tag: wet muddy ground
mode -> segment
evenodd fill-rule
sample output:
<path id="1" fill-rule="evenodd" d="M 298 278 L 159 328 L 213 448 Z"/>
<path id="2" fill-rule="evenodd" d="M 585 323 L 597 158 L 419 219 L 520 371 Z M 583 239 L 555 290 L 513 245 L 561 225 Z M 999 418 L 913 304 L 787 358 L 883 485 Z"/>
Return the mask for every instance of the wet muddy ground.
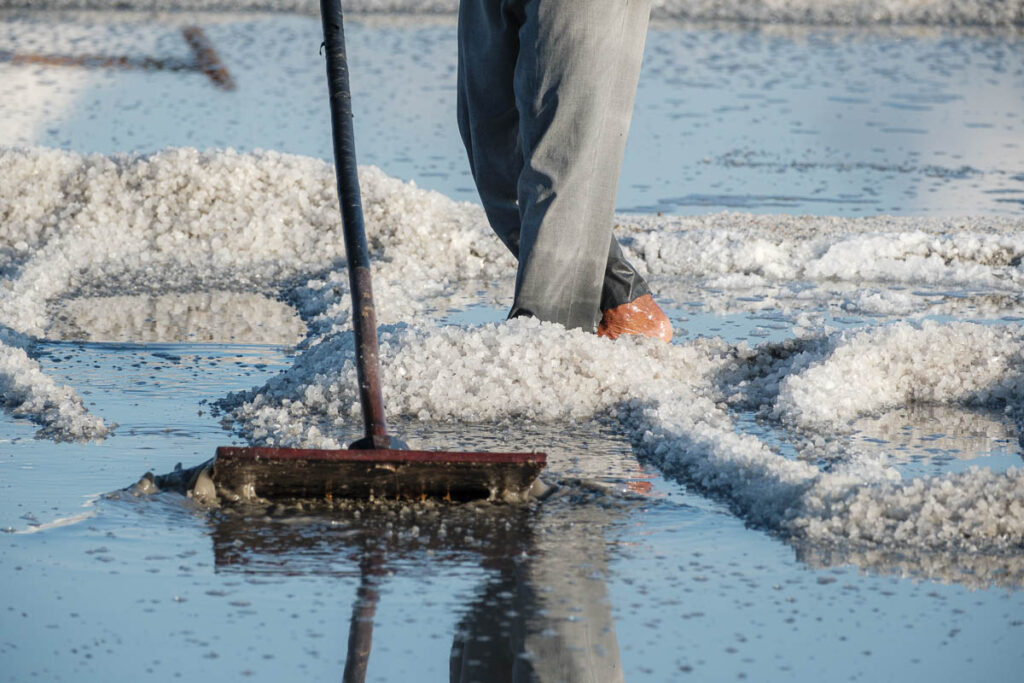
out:
<path id="1" fill-rule="evenodd" d="M 31 350 L 47 374 L 76 388 L 92 412 L 119 426 L 101 443 L 60 443 L 34 438 L 38 426 L 5 413 L 0 421 L 0 568 L 0 679 L 12 680 L 322 679 L 342 676 L 354 606 L 375 609 L 367 680 L 499 680 L 514 670 L 557 681 L 588 671 L 598 680 L 653 680 L 1014 680 L 1024 660 L 1020 556 L 980 558 L 796 546 L 747 524 L 728 507 L 638 460 L 629 441 L 606 422 L 467 424 L 395 420 L 395 430 L 423 447 L 547 450 L 553 495 L 530 505 L 267 507 L 209 511 L 172 492 L 138 497 L 124 490 L 145 473 L 206 460 L 216 446 L 237 441 L 210 405 L 228 393 L 258 385 L 293 362 L 293 347 L 305 328 L 288 306 L 253 293 L 200 292 L 170 299 L 125 293 L 122 301 L 71 298 L 55 303 L 51 329 Z M 652 32 L 619 206 L 637 212 L 703 212 L 735 207 L 761 212 L 865 214 L 1019 213 L 1024 190 L 1019 146 L 1024 43 L 1017 34 L 937 30 L 747 29 L 658 25 Z M 200 73 L 0 64 L 0 75 L 19 95 L 0 104 L 11 123 L 0 143 L 62 146 L 81 151 L 147 151 L 167 145 L 261 147 L 325 157 L 329 152 L 315 21 L 307 17 L 199 15 L 186 21 L 201 24 L 239 87 L 225 92 Z M 372 20 L 352 23 L 350 38 L 358 119 L 380 124 L 358 128 L 361 160 L 455 197 L 472 200 L 451 114 L 454 27 L 450 20 Z M 904 476 L 935 475 L 977 465 L 1000 471 L 1021 465 L 1020 436 L 1008 414 L 949 406 L 894 410 L 860 419 L 848 439 L 859 448 L 894 453 L 893 464 Z M 188 60 L 177 17 L 67 15 L 56 23 L 32 14 L 4 23 L 4 50 L 107 50 Z M 658 282 L 681 340 L 720 336 L 730 343 L 786 340 L 800 323 L 789 304 L 762 292 L 722 292 L 679 281 Z M 505 312 L 488 298 L 444 312 L 448 322 L 468 326 L 499 320 Z M 1013 301 L 991 307 L 952 306 L 945 319 L 1014 322 Z M 738 408 L 737 426 L 788 452 L 791 435 Z M 839 328 L 890 323 L 886 315 L 844 314 L 839 304 L 821 307 L 829 325 Z M 921 298 L 985 297 L 941 284 L 917 289 Z M 91 317 L 100 305 L 126 313 Z"/>

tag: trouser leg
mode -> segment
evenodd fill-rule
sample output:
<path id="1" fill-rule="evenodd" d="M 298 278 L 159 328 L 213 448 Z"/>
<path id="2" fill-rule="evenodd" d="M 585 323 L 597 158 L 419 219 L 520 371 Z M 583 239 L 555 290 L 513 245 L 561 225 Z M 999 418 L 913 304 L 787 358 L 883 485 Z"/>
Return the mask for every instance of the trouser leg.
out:
<path id="1" fill-rule="evenodd" d="M 618 241 L 612 236 L 603 279 L 600 301 L 600 310 L 605 311 L 634 300 L 642 295 L 650 293 L 650 289 L 646 281 L 628 261 L 623 255 Z"/>
<path id="2" fill-rule="evenodd" d="M 492 228 L 520 261 L 512 315 L 526 314 L 593 331 L 601 311 L 630 301 L 650 291 L 643 279 L 625 259 L 611 232 L 617 182 L 641 61 L 649 11 L 649 0 L 461 0 L 459 23 L 458 117 L 472 172 Z"/>
<path id="3" fill-rule="evenodd" d="M 519 28 L 522 14 L 514 12 L 501 0 L 460 0 L 458 34 L 458 68 L 457 107 L 459 129 L 468 155 L 471 171 L 491 227 L 518 260 L 519 253 L 520 214 L 516 187 L 523 165 L 522 152 L 519 140 L 519 119 L 513 87 L 514 70 L 519 50 Z"/>
<path id="4" fill-rule="evenodd" d="M 520 32 L 521 48 L 516 66 L 515 88 L 525 168 L 519 177 L 518 194 L 521 216 L 520 257 L 514 306 L 520 310 L 573 327 L 593 330 L 598 322 L 620 167 L 629 125 L 649 15 L 649 3 L 641 0 L 528 0 L 524 4 L 526 19 Z"/>

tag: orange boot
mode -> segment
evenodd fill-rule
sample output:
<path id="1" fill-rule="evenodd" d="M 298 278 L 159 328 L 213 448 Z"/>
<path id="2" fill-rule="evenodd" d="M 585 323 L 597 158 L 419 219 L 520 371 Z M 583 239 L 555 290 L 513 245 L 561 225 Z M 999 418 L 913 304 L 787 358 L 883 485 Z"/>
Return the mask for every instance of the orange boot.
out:
<path id="1" fill-rule="evenodd" d="M 632 301 L 605 311 L 597 329 L 598 336 L 614 339 L 623 334 L 638 334 L 659 339 L 668 343 L 672 337 L 672 327 L 668 318 L 649 293 Z"/>

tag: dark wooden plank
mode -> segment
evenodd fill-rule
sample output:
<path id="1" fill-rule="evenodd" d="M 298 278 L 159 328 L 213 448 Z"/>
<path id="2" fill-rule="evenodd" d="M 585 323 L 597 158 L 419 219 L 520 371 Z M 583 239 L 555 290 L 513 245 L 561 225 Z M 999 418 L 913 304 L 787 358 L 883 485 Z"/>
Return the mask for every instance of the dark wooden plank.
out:
<path id="1" fill-rule="evenodd" d="M 219 491 L 242 499 L 313 498 L 348 498 L 419 499 L 434 497 L 452 500 L 518 498 L 526 492 L 547 462 L 543 453 L 464 453 L 433 451 L 291 449 L 258 447 L 222 447 L 217 450 L 212 473 L 213 480 Z"/>

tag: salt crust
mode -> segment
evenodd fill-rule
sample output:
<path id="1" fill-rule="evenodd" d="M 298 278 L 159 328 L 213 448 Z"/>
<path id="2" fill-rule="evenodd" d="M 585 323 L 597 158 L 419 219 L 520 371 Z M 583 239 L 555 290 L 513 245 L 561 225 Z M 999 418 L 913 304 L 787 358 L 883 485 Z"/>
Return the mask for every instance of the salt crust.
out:
<path id="1" fill-rule="evenodd" d="M 104 438 L 109 432 L 109 428 L 102 419 L 89 415 L 81 399 L 70 387 L 57 385 L 54 380 L 43 373 L 38 363 L 29 357 L 24 349 L 0 343 L 0 396 L 4 406 L 16 417 L 26 417 L 42 425 L 36 436 L 58 440 L 74 440 Z"/>
<path id="2" fill-rule="evenodd" d="M 995 586 L 1016 590 L 1024 583 L 1024 562 L 1020 553 L 991 554 L 955 553 L 936 552 L 907 546 L 884 548 L 822 547 L 810 542 L 795 544 L 797 559 L 811 567 L 822 568 L 851 565 L 876 573 L 888 574 L 903 577 L 925 577 L 946 582 L 955 582 L 970 589 L 989 589 Z"/>
<path id="3" fill-rule="evenodd" d="M 657 18 L 693 20 L 721 20 L 774 23 L 863 24 L 888 23 L 955 25 L 1024 25 L 1024 4 L 1019 0 L 830 0 L 826 2 L 819 0 L 652 0 L 652 15 Z M 160 8 L 166 10 L 253 10 L 287 11 L 314 14 L 319 12 L 318 0 L 162 0 Z M 458 0 L 351 0 L 345 3 L 345 12 L 391 12 L 452 13 L 457 10 Z M 152 9 L 152 2 L 145 0 L 0 0 L 0 7 L 30 7 L 34 9 Z"/>
<path id="4" fill-rule="evenodd" d="M 809 461 L 785 458 L 753 435 L 737 433 L 729 405 L 766 405 L 766 416 L 827 440 L 855 416 L 910 402 L 977 403 L 1020 410 L 1021 327 L 904 323 L 847 334 L 818 331 L 783 348 L 697 340 L 667 346 L 648 340 L 609 341 L 525 319 L 467 329 L 437 326 L 429 317 L 444 314 L 446 297 L 460 288 L 509 274 L 513 262 L 488 231 L 479 207 L 454 202 L 364 167 L 361 176 L 380 316 L 386 399 L 391 412 L 434 420 L 487 421 L 612 419 L 635 442 L 640 453 L 667 473 L 726 501 L 749 522 L 815 543 L 1013 553 L 1024 547 L 1024 473 L 982 471 L 902 482 L 883 459 L 847 452 L 823 471 Z M 172 149 L 146 157 L 85 157 L 52 149 L 0 150 L 0 173 L 23 181 L 4 185 L 0 216 L 3 268 L 12 275 L 0 293 L 1 351 L 11 360 L 2 373 L 8 403 L 68 438 L 104 432 L 71 395 L 61 395 L 23 350 L 47 328 L 50 304 L 84 290 L 93 296 L 114 296 L 139 291 L 276 290 L 297 308 L 311 329 L 295 365 L 265 385 L 225 400 L 240 431 L 257 443 L 335 446 L 331 424 L 350 424 L 358 410 L 351 356 L 351 339 L 332 170 L 322 161 L 272 153 L 243 154 Z M 957 282 L 1010 291 L 1021 287 L 1021 219 L 843 219 L 725 214 L 700 218 L 633 217 L 619 228 L 627 251 L 641 270 L 677 277 L 729 277 L 766 282 L 806 279 L 885 278 L 898 282 Z"/>
<path id="5" fill-rule="evenodd" d="M 1016 406 L 1024 404 L 1024 332 L 1020 326 L 985 326 L 963 323 L 938 324 L 927 320 L 920 328 L 899 324 L 871 330 L 837 335 L 834 349 L 825 361 L 786 377 L 780 386 L 773 413 L 785 422 L 802 427 L 834 431 L 858 416 L 911 403 Z"/>
<path id="6" fill-rule="evenodd" d="M 628 244 L 654 275 L 716 277 L 718 286 L 751 286 L 774 281 L 794 280 L 905 283 L 981 287 L 1016 294 L 1024 287 L 1024 269 L 1020 268 L 1024 249 L 1024 235 L 1013 231 L 1020 226 L 1020 220 L 978 219 L 938 219 L 932 220 L 880 217 L 860 221 L 836 218 L 757 216 L 738 221 L 727 213 L 716 217 L 678 218 L 656 221 L 649 217 L 638 217 Z"/>
<path id="7" fill-rule="evenodd" d="M 712 378 L 736 363 L 736 351 L 719 342 L 703 340 L 680 346 L 665 346 L 645 339 L 614 343 L 527 319 L 470 329 L 398 327 L 384 333 L 381 354 L 386 400 L 391 412 L 433 420 L 571 420 L 603 415 L 613 418 L 638 446 L 638 451 L 666 472 L 725 500 L 749 522 L 818 543 L 989 552 L 1019 551 L 1024 543 L 1024 471 L 993 473 L 987 470 L 901 482 L 897 473 L 877 457 L 854 453 L 825 472 L 804 461 L 786 459 L 754 436 L 738 434 L 723 404 L 716 402 Z M 931 388 L 926 397 L 933 402 L 980 401 L 993 405 L 1020 405 L 1024 400 L 1020 378 L 1008 380 L 981 362 L 948 369 L 949 358 L 939 359 L 939 369 L 953 382 L 933 378 L 936 361 L 927 354 L 907 358 L 905 349 L 945 343 L 948 350 L 978 358 L 1015 358 L 1022 352 L 1020 328 L 993 329 L 970 324 L 913 326 L 900 324 L 847 337 L 841 334 L 825 345 L 801 374 L 805 396 L 820 375 L 816 400 L 828 404 L 832 390 L 827 371 L 846 362 L 848 347 L 871 346 L 893 362 L 866 364 L 873 387 L 894 386 L 846 407 L 842 418 L 914 399 L 897 391 L 915 378 Z M 359 413 L 355 371 L 350 360 L 338 368 L 337 357 L 352 357 L 351 333 L 339 333 L 306 352 L 293 367 L 258 390 L 228 397 L 225 403 L 251 441 L 275 445 L 329 447 L 341 446 L 323 428 L 351 422 Z M 813 426 L 826 435 L 837 423 L 818 419 Z M 905 373 L 885 374 L 896 362 L 905 364 Z"/>

